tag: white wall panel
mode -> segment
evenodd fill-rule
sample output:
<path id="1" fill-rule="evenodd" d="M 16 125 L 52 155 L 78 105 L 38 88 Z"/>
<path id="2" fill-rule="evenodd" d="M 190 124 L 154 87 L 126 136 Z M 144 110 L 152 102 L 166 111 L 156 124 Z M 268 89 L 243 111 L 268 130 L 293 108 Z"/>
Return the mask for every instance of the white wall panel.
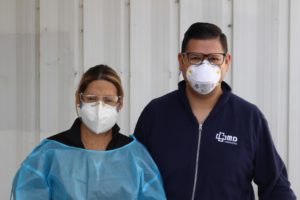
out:
<path id="1" fill-rule="evenodd" d="M 0 63 L 0 90 L 1 96 L 0 105 L 0 109 L 2 116 L 0 122 L 0 155 L 1 159 L 0 174 L 1 179 L 0 186 L 0 199 L 9 199 L 10 190 L 13 177 L 20 163 L 37 142 L 36 131 L 36 117 L 37 110 L 36 99 L 36 77 L 35 30 L 35 0 L 25 2 L 23 1 L 14 1 L 1 1 L 0 10 Z"/>
<path id="2" fill-rule="evenodd" d="M 84 52 L 84 70 L 99 64 L 106 64 L 115 69 L 121 77 L 125 93 L 124 104 L 122 111 L 121 109 L 119 123 L 122 133 L 129 134 L 129 112 L 130 106 L 129 83 L 129 5 L 129 0 L 91 0 L 87 1 L 84 1 Z"/>
<path id="3" fill-rule="evenodd" d="M 16 125 L 18 141 L 17 145 L 18 153 L 18 164 L 23 160 L 36 144 L 39 140 L 39 99 L 35 97 L 39 96 L 38 86 L 39 82 L 38 65 L 39 67 L 38 50 L 39 50 L 38 43 L 36 39 L 38 29 L 36 27 L 37 23 L 36 18 L 38 11 L 38 7 L 35 0 L 31 0 L 29 1 L 18 1 L 17 6 L 17 38 L 16 36 L 17 42 L 17 54 L 16 64 L 17 70 L 16 72 L 17 78 L 16 82 L 17 86 L 17 117 L 16 119 L 17 125 Z"/>
<path id="4" fill-rule="evenodd" d="M 272 88 L 273 94 L 271 98 L 272 99 L 268 99 L 271 104 L 269 108 L 269 119 L 271 120 L 270 125 L 272 129 L 275 134 L 273 139 L 277 145 L 278 150 L 282 156 L 285 163 L 288 165 L 288 137 L 289 133 L 288 122 L 288 85 L 289 45 L 289 3 L 285 0 L 279 0 L 277 3 L 277 9 L 278 15 L 274 17 L 274 21 L 276 21 L 273 31 L 276 32 L 276 36 L 272 42 L 277 41 L 277 48 L 273 48 L 274 57 L 277 58 L 272 64 L 276 66 L 275 68 L 271 68 L 273 78 L 271 82 L 274 86 Z"/>
<path id="5" fill-rule="evenodd" d="M 291 5 L 286 1 L 282 0 L 272 1 L 258 1 L 236 1 L 234 9 L 234 43 L 233 47 L 234 51 L 233 57 L 234 63 L 233 87 L 235 92 L 245 98 L 258 105 L 267 117 L 275 144 L 279 153 L 288 167 L 289 176 L 293 187 L 299 197 L 300 190 L 299 175 L 299 145 L 300 137 L 296 133 L 299 128 L 299 102 L 299 83 L 298 78 L 300 74 L 297 66 L 299 62 L 299 56 L 296 55 L 299 50 L 297 43 L 299 40 L 299 21 L 297 20 L 300 16 L 297 11 L 300 4 L 296 1 L 291 1 Z M 248 5 L 251 4 L 253 8 L 250 13 L 246 11 L 241 14 L 242 8 L 252 7 Z"/>
<path id="6" fill-rule="evenodd" d="M 232 14 L 233 0 L 208 0 L 210 1 L 202 0 L 180 0 L 180 27 L 179 31 L 180 37 L 180 43 L 184 36 L 184 34 L 191 24 L 198 22 L 206 22 L 213 23 L 219 26 L 226 35 L 227 36 L 229 53 L 231 53 L 232 47 L 232 27 L 233 23 L 232 18 Z M 232 81 L 232 71 L 230 68 L 225 77 L 225 80 L 230 86 Z"/>
<path id="7" fill-rule="evenodd" d="M 288 164 L 287 156 L 288 120 L 288 90 L 285 88 L 288 88 L 288 32 L 288 2 L 279 0 L 278 1 L 266 0 L 262 2 L 254 1 L 239 1 L 235 2 L 234 7 L 233 58 L 233 88 L 235 92 L 251 102 L 256 104 L 261 109 L 268 119 L 273 138 L 279 152 L 286 164 Z"/>
<path id="8" fill-rule="evenodd" d="M 256 81 L 253 81 L 256 76 L 257 70 L 255 66 L 257 66 L 256 53 L 260 53 L 257 51 L 257 26 L 256 28 L 257 20 L 257 1 L 247 0 L 249 1 L 235 1 L 233 7 L 233 46 L 232 59 L 233 68 L 232 66 L 233 76 L 232 83 L 233 91 L 241 95 L 246 99 L 254 103 L 257 96 L 256 95 Z"/>
<path id="9" fill-rule="evenodd" d="M 1 131 L 10 131 L 15 129 L 16 123 L 16 104 L 17 100 L 16 95 L 16 87 L 17 89 L 16 80 L 16 70 L 17 72 L 16 66 L 17 50 L 16 46 L 17 42 L 16 33 L 16 1 L 5 0 L 7 1 L 1 1 L 0 14 L 1 15 L 0 20 L 1 25 L 0 28 L 0 42 L 1 46 L 0 53 L 1 58 L 0 61 L 1 68 L 0 69 L 0 89 L 1 93 L 0 104 L 1 113 L 4 114 L 0 121 Z"/>
<path id="10" fill-rule="evenodd" d="M 40 124 L 41 138 L 44 138 L 69 128 L 76 116 L 75 107 L 75 93 L 77 76 L 81 74 L 80 56 L 82 55 L 77 51 L 74 49 L 80 45 L 80 33 L 78 17 L 78 13 L 80 13 L 80 2 L 77 0 L 40 0 Z"/>
<path id="11" fill-rule="evenodd" d="M 208 1 L 202 0 L 181 0 L 180 3 L 180 40 L 182 40 L 184 33 L 192 23 L 199 22 L 206 22 L 213 23 L 219 26 L 228 38 L 229 43 L 229 47 L 231 47 L 231 42 L 230 44 L 232 32 L 232 8 L 233 4 L 232 0 L 212 0 Z"/>
<path id="12" fill-rule="evenodd" d="M 130 4 L 130 79 L 130 130 L 133 130 L 139 115 L 142 110 L 151 99 L 162 95 L 177 87 L 178 75 L 178 69 L 177 54 L 179 50 L 178 43 L 178 10 L 177 1 L 171 0 L 132 0 Z"/>
<path id="13" fill-rule="evenodd" d="M 300 47 L 299 43 L 300 39 L 300 22 L 299 24 L 300 14 L 299 12 L 300 8 L 300 2 L 296 0 L 291 0 L 290 7 L 290 59 L 289 82 L 289 135 L 288 134 L 289 144 L 288 154 L 289 162 L 289 174 L 292 185 L 296 192 L 297 197 L 300 198 L 300 147 L 300 133 L 299 135 L 300 125 L 299 121 L 300 117 L 300 78 L 300 70 L 299 66 L 300 60 L 299 51 L 300 53 Z"/>
<path id="14" fill-rule="evenodd" d="M 16 87 L 17 89 L 16 80 L 16 66 L 17 50 L 16 46 L 17 42 L 16 33 L 16 1 L 5 0 L 7 1 L 1 1 L 0 11 L 0 31 L 0 42 L 1 46 L 0 53 L 1 58 L 0 61 L 1 68 L 0 69 L 0 89 L 1 93 L 0 104 L 1 113 L 4 114 L 0 121 L 0 125 L 1 131 L 8 131 L 15 130 L 16 122 L 16 104 L 17 100 L 16 95 Z"/>
<path id="15" fill-rule="evenodd" d="M 12 178 L 19 164 L 39 140 L 69 128 L 76 116 L 74 94 L 83 71 L 97 64 L 109 64 L 120 74 L 125 91 L 125 104 L 120 117 L 119 123 L 124 134 L 132 133 L 139 114 L 150 100 L 177 88 L 178 76 L 177 54 L 185 31 L 193 22 L 202 21 L 217 23 L 228 37 L 230 51 L 233 56 L 232 66 L 226 80 L 232 86 L 235 93 L 258 106 L 263 112 L 268 120 L 274 141 L 279 152 L 288 167 L 289 176 L 295 191 L 300 197 L 300 138 L 299 134 L 300 92 L 299 48 L 300 34 L 300 4 L 298 0 L 209 0 L 95 0 L 0 0 L 0 110 L 3 114 L 0 123 L 0 156 L 4 164 L 0 166 L 0 199 L 8 199 Z"/>
<path id="16" fill-rule="evenodd" d="M 0 126 L 0 157 L 1 161 L 0 170 L 0 175 L 1 179 L 0 184 L 0 199 L 9 199 L 9 193 L 12 181 L 12 177 L 16 170 L 17 164 L 17 146 L 16 123 L 17 111 L 16 107 L 17 103 L 17 77 L 16 73 L 17 69 L 16 62 L 17 55 L 16 26 L 16 0 L 1 0 L 0 3 L 0 98 L 0 111 L 1 115 Z"/>

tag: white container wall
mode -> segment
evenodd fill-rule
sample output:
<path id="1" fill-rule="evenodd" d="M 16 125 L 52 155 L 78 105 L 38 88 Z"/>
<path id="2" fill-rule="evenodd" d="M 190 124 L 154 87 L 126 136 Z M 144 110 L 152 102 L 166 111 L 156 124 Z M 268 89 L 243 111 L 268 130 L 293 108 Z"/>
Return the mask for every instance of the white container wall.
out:
<path id="1" fill-rule="evenodd" d="M 288 168 L 290 179 L 296 192 L 297 197 L 300 198 L 300 144 L 299 146 L 300 138 L 300 133 L 299 135 L 300 125 L 299 121 L 300 117 L 300 78 L 299 80 L 300 72 L 299 64 L 300 62 L 300 58 L 299 54 L 300 50 L 300 22 L 299 24 L 300 14 L 299 12 L 300 8 L 300 1 L 296 0 L 290 0 L 290 19 L 289 36 L 290 40 L 289 45 L 289 50 L 290 54 L 287 63 L 284 63 L 283 68 L 288 68 L 289 73 L 288 75 L 289 83 L 287 88 L 284 88 L 289 91 L 288 102 L 288 127 L 287 131 L 288 135 L 288 151 L 286 161 L 287 159 Z"/>
<path id="2" fill-rule="evenodd" d="M 129 133 L 130 103 L 130 61 L 130 45 L 129 47 L 130 36 L 129 32 L 130 26 L 130 5 L 128 0 L 91 0 L 87 1 L 84 1 L 83 8 L 83 53 L 83 67 L 85 72 L 89 68 L 98 64 L 105 64 L 111 66 L 117 71 L 121 78 L 125 93 L 124 104 L 119 122 L 120 127 L 122 127 L 123 133 Z"/>
<path id="3" fill-rule="evenodd" d="M 0 156 L 1 160 L 0 171 L 0 199 L 9 199 L 11 185 L 13 177 L 22 161 L 40 140 L 69 128 L 76 117 L 75 106 L 75 92 L 82 73 L 90 67 L 99 64 L 106 64 L 113 67 L 121 76 L 125 92 L 125 102 L 119 121 L 123 134 L 131 134 L 141 111 L 150 100 L 175 89 L 180 78 L 177 59 L 181 40 L 187 28 L 196 21 L 203 21 L 215 23 L 221 27 L 228 37 L 230 50 L 233 59 L 230 70 L 225 80 L 233 87 L 233 92 L 255 104 L 262 110 L 268 120 L 276 147 L 287 166 L 292 186 L 298 197 L 300 197 L 300 138 L 299 134 L 300 104 L 300 58 L 299 54 L 300 50 L 300 1 L 294 0 L 124 0 L 0 0 L 0 111 L 1 115 L 0 126 Z"/>
<path id="4" fill-rule="evenodd" d="M 75 104 L 75 91 L 83 70 L 82 65 L 82 8 L 79 0 L 41 0 L 36 2 L 40 4 L 37 5 L 39 13 L 39 23 L 37 24 L 39 32 L 37 45 L 39 49 L 39 65 L 37 66 L 39 71 L 39 84 L 36 86 L 39 90 L 39 102 L 40 140 L 58 132 L 64 130 L 71 125 L 76 115 Z"/>

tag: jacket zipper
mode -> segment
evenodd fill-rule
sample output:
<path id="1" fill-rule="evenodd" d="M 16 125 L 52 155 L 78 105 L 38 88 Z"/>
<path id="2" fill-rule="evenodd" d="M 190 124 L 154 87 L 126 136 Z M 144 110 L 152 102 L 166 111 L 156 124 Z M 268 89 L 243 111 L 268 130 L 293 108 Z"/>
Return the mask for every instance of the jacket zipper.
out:
<path id="1" fill-rule="evenodd" d="M 197 183 L 198 173 L 199 157 L 200 150 L 200 146 L 202 131 L 202 124 L 199 124 L 198 137 L 197 151 L 196 156 L 195 172 L 194 182 L 192 196 L 191 200 L 194 200 L 195 198 L 196 187 Z"/>

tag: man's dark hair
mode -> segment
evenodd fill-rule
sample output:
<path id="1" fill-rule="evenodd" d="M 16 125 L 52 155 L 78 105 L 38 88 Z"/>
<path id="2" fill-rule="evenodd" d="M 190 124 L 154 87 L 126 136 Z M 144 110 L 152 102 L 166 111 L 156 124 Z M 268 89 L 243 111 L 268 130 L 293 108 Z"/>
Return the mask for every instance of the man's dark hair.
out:
<path id="1" fill-rule="evenodd" d="M 214 39 L 219 38 L 220 41 L 223 49 L 224 53 L 227 53 L 228 51 L 227 39 L 225 35 L 219 27 L 213 24 L 197 22 L 197 23 L 192 24 L 186 32 L 185 32 L 183 41 L 182 42 L 181 51 L 182 53 L 185 52 L 187 45 L 190 39 L 198 39 L 202 40 L 209 39 Z"/>

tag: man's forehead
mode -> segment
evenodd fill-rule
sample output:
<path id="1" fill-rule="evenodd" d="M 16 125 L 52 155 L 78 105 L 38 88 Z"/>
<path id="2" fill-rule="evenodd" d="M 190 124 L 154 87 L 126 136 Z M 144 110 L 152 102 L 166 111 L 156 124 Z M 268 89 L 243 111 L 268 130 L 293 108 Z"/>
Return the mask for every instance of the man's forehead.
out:
<path id="1" fill-rule="evenodd" d="M 213 39 L 190 39 L 188 42 L 187 46 L 186 51 L 190 52 L 194 52 L 209 53 L 223 52 L 223 48 L 222 47 L 221 42 L 218 37 Z"/>

